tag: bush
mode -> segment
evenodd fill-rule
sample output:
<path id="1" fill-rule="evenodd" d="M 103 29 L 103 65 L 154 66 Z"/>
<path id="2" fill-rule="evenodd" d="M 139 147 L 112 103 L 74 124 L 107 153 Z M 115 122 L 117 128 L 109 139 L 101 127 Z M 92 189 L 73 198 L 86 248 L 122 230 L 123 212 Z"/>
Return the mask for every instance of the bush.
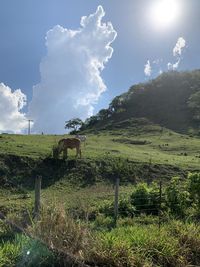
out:
<path id="1" fill-rule="evenodd" d="M 191 201 L 190 200 L 190 195 L 187 188 L 187 183 L 186 183 L 178 177 L 174 177 L 166 188 L 165 192 L 166 196 L 165 200 L 169 213 L 178 217 L 184 218 L 187 214 L 187 210 L 190 205 Z"/>
<path id="2" fill-rule="evenodd" d="M 200 212 L 200 173 L 192 173 L 188 175 L 188 189 L 190 193 L 192 200 L 198 204 L 198 208 Z"/>
<path id="3" fill-rule="evenodd" d="M 132 205 L 129 199 L 120 199 L 118 203 L 118 215 L 121 217 L 133 217 L 134 213 L 135 213 L 135 209 Z M 106 216 L 114 216 L 114 202 L 112 201 L 104 201 L 102 205 L 99 208 L 99 212 L 104 214 Z"/>
<path id="4" fill-rule="evenodd" d="M 158 188 L 154 187 L 156 186 L 149 187 L 144 183 L 139 183 L 136 187 L 134 191 L 131 196 L 131 203 L 135 208 L 135 213 L 138 214 L 143 214 L 141 213 L 147 214 L 158 215 L 159 211 L 159 195 Z"/>

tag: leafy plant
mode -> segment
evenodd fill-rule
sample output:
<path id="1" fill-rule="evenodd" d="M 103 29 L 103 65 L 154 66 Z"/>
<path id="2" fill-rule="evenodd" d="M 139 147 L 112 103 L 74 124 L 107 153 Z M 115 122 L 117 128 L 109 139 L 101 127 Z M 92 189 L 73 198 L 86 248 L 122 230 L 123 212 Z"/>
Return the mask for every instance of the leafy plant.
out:
<path id="1" fill-rule="evenodd" d="M 182 180 L 178 177 L 173 177 L 170 182 L 165 191 L 166 197 L 166 204 L 168 208 L 170 213 L 176 216 L 183 218 L 186 216 L 187 212 L 187 208 L 189 207 L 190 203 L 189 193 L 187 189 L 187 184 Z"/>
<path id="2" fill-rule="evenodd" d="M 141 214 L 141 213 L 157 215 L 159 211 L 159 193 L 157 188 L 155 187 L 148 187 L 147 184 L 143 183 L 138 183 L 134 191 L 131 195 L 131 203 L 135 208 L 136 209 L 135 213 L 137 214 Z"/>

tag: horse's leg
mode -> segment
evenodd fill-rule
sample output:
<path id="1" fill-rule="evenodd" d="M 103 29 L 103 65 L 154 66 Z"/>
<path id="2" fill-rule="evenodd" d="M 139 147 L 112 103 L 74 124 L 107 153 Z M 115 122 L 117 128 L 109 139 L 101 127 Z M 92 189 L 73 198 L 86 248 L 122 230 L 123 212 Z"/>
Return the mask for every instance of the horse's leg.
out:
<path id="1" fill-rule="evenodd" d="M 63 159 L 67 159 L 68 155 L 68 153 L 66 152 L 68 152 L 66 147 L 63 151 Z"/>
<path id="2" fill-rule="evenodd" d="M 78 147 L 76 147 L 76 159 L 78 157 L 79 151 Z"/>
<path id="3" fill-rule="evenodd" d="M 79 148 L 79 149 L 80 159 L 81 157 L 81 148 Z"/>

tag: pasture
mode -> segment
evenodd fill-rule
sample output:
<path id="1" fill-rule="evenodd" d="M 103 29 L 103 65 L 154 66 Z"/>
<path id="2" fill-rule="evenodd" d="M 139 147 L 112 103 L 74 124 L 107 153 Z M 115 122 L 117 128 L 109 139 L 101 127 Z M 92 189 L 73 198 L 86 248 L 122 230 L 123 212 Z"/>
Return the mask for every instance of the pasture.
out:
<path id="1" fill-rule="evenodd" d="M 87 244 L 87 249 L 82 251 L 81 257 L 91 262 L 95 259 L 96 263 L 104 264 L 104 266 L 133 266 L 162 266 L 162 262 L 168 266 L 186 266 L 188 262 L 199 263 L 197 255 L 199 251 L 199 228 L 192 224 L 184 225 L 185 223 L 173 222 L 166 216 L 160 233 L 157 226 L 158 219 L 151 216 L 144 216 L 133 219 L 129 218 L 120 218 L 118 222 L 118 228 L 110 231 L 112 224 L 112 218 L 103 214 L 98 214 L 102 207 L 109 211 L 114 199 L 114 179 L 119 170 L 112 165 L 120 158 L 128 169 L 127 173 L 121 175 L 119 194 L 119 198 L 122 203 L 122 209 L 129 208 L 124 200 L 128 199 L 135 189 L 135 182 L 146 181 L 150 175 L 152 181 L 160 180 L 166 181 L 172 177 L 190 171 L 200 171 L 200 138 L 179 134 L 165 129 L 161 132 L 143 132 L 139 134 L 129 133 L 125 131 L 105 131 L 94 134 L 88 133 L 86 146 L 82 145 L 82 159 L 75 160 L 75 150 L 69 150 L 69 156 L 67 160 L 53 160 L 52 155 L 52 148 L 59 140 L 71 136 L 65 135 L 60 136 L 56 135 L 0 135 L 0 149 L 1 153 L 0 166 L 1 179 L 0 198 L 0 211 L 17 222 L 23 221 L 32 215 L 34 200 L 34 172 L 41 172 L 43 177 L 41 198 L 44 208 L 53 205 L 51 219 L 48 212 L 43 215 L 46 222 L 58 217 L 54 213 L 60 214 L 59 209 L 69 211 L 77 218 L 92 231 L 95 236 L 93 241 L 94 249 L 90 249 L 91 243 Z M 3 262 L 1 266 L 14 266 L 20 254 L 28 244 L 33 242 L 22 237 L 15 239 L 8 237 L 2 231 L 0 244 Z M 9 257 L 6 253 L 6 246 L 18 249 L 13 252 L 13 261 L 9 264 Z M 38 256 L 38 261 L 53 261 L 52 253 L 44 251 L 49 255 Z M 180 253 L 182 245 L 183 247 L 181 236 L 187 236 L 187 242 L 191 242 L 188 248 Z M 77 233 L 70 233 L 74 236 L 78 235 L 80 229 L 72 225 L 72 229 Z M 187 229 L 191 229 L 197 233 L 196 239 L 192 237 Z M 147 244 L 151 244 L 153 249 L 149 252 Z M 198 245 L 193 253 L 193 243 Z M 45 229 L 37 231 L 45 234 Z M 99 251 L 106 257 L 101 258 Z M 109 255 L 110 250 L 116 257 Z M 181 231 L 179 237 L 175 231 Z M 36 231 L 34 227 L 31 231 Z M 23 240 L 18 243 L 18 239 Z M 87 251 L 92 252 L 87 255 Z M 64 225 L 62 221 L 60 226 Z M 131 249 L 133 245 L 135 249 Z M 146 253 L 150 253 L 148 257 Z"/>
<path id="2" fill-rule="evenodd" d="M 130 134 L 125 131 L 121 134 L 120 132 L 110 132 L 106 131 L 96 134 L 87 134 L 87 144 L 85 148 L 82 144 L 83 159 L 88 158 L 93 159 L 107 156 L 110 157 L 119 157 L 126 158 L 138 162 L 150 162 L 160 164 L 167 164 L 187 169 L 200 169 L 200 138 L 179 134 L 169 130 L 164 130 L 162 133 L 158 132 L 149 133 L 149 132 L 138 135 Z M 68 136 L 66 135 L 61 136 L 57 135 L 0 135 L 0 154 L 13 154 L 19 156 L 24 156 L 36 159 L 51 156 L 53 146 L 58 143 L 59 140 Z M 74 157 L 76 151 L 69 151 L 70 158 Z"/>
<path id="3" fill-rule="evenodd" d="M 162 173 L 169 173 L 168 178 L 176 174 L 176 169 L 185 171 L 200 170 L 200 138 L 179 134 L 166 129 L 161 134 L 159 128 L 157 132 L 144 132 L 138 135 L 128 133 L 124 130 L 119 136 L 119 132 L 112 132 L 106 131 L 96 134 L 87 134 L 87 146 L 82 145 L 82 158 L 77 161 L 77 167 L 68 169 L 63 161 L 60 165 L 53 165 L 50 161 L 48 166 L 42 167 L 45 179 L 43 181 L 42 199 L 48 202 L 49 200 L 62 201 L 68 205 L 79 205 L 81 201 L 83 205 L 88 206 L 90 202 L 94 203 L 99 202 L 103 199 L 108 199 L 113 197 L 113 186 L 112 181 L 109 181 L 109 165 L 104 169 L 100 170 L 100 173 L 107 173 L 102 181 L 102 175 L 98 175 L 97 168 L 101 162 L 107 162 L 120 158 L 127 160 L 133 165 L 137 172 L 136 179 L 139 179 L 146 175 L 150 175 L 146 169 L 150 165 L 155 165 L 152 169 L 156 167 L 157 177 L 162 180 Z M 26 171 L 23 164 L 18 167 L 18 163 L 14 164 L 15 158 L 10 160 L 10 177 L 15 176 L 13 180 L 14 185 L 22 187 L 22 194 L 20 191 L 1 189 L 1 206 L 11 210 L 31 205 L 34 185 L 29 182 L 32 178 L 28 168 L 44 158 L 52 158 L 52 148 L 59 140 L 71 136 L 65 135 L 14 135 L 2 134 L 0 137 L 0 151 L 3 160 L 3 155 L 14 155 L 26 162 Z M 132 192 L 132 178 L 121 184 L 120 189 L 120 194 Z M 1 172 L 6 174 L 8 166 L 4 166 L 5 162 L 0 159 L 0 166 Z M 69 150 L 69 163 L 75 159 L 75 150 Z M 154 179 L 154 173 L 152 173 L 152 179 Z M 83 180 L 87 177 L 87 181 Z"/>

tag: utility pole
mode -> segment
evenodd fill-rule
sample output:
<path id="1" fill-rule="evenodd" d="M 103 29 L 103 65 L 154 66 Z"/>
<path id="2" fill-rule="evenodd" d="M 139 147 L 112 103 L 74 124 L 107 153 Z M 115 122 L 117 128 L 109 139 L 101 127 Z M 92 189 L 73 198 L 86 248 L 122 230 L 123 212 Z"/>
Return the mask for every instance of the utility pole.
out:
<path id="1" fill-rule="evenodd" d="M 33 120 L 29 119 L 28 120 L 28 135 L 30 135 L 30 132 L 31 128 L 30 127 L 32 121 L 33 123 Z"/>

